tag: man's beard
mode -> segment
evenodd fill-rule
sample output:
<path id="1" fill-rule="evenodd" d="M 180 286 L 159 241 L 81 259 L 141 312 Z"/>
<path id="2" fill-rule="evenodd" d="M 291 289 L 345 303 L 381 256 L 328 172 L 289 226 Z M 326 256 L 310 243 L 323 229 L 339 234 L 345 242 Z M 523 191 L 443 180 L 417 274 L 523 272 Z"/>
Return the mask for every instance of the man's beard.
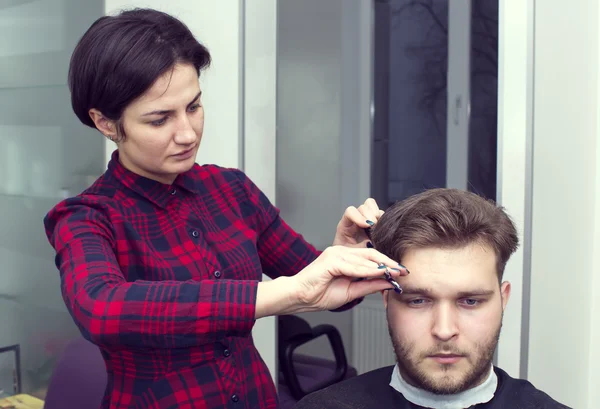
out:
<path id="1" fill-rule="evenodd" d="M 405 381 L 416 387 L 429 392 L 440 395 L 456 394 L 472 388 L 483 382 L 489 374 L 493 358 L 499 339 L 501 327 L 501 322 L 499 327 L 488 340 L 475 346 L 475 350 L 469 351 L 458 351 L 452 344 L 442 342 L 427 351 L 419 352 L 419 356 L 415 357 L 415 343 L 409 345 L 401 344 L 399 339 L 388 324 L 388 328 L 396 356 L 399 369 Z M 429 356 L 440 353 L 450 353 L 464 356 L 471 366 L 464 372 L 454 375 L 450 373 L 440 378 L 426 372 L 423 368 L 419 368 L 419 363 L 423 362 Z M 441 371 L 448 371 L 452 370 L 452 364 L 441 365 Z"/>

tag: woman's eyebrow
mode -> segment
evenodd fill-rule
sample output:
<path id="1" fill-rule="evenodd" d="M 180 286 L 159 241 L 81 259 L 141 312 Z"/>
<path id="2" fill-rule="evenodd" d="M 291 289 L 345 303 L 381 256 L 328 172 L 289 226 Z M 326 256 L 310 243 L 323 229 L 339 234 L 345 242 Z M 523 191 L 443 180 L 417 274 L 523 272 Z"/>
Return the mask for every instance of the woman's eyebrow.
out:
<path id="1" fill-rule="evenodd" d="M 172 113 L 176 111 L 174 110 L 154 110 L 156 111 L 149 112 L 142 115 L 142 116 L 163 115 L 171 114 Z M 203 92 L 201 90 L 187 105 L 188 109 L 194 102 L 196 102 Z"/>

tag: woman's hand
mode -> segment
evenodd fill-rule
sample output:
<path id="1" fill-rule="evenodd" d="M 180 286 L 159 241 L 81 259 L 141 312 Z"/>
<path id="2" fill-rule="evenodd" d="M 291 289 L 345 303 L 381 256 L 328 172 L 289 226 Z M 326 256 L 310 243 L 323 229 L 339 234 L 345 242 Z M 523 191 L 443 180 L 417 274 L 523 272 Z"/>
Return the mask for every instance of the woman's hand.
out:
<path id="1" fill-rule="evenodd" d="M 388 289 L 392 289 L 392 285 L 383 278 L 387 269 L 393 280 L 408 273 L 397 262 L 373 249 L 359 249 L 340 246 L 327 248 L 313 263 L 292 277 L 297 283 L 297 295 L 300 305 L 304 311 L 325 310 L 332 310 L 364 296 Z M 363 278 L 367 280 L 356 280 Z"/>
<path id="2" fill-rule="evenodd" d="M 356 248 L 341 246 L 336 246 L 328 248 L 314 261 L 294 276 L 288 277 L 280 277 L 272 281 L 260 282 L 258 286 L 255 315 L 257 319 L 265 316 L 291 314 L 302 312 L 336 309 L 358 298 L 387 289 L 393 289 L 392 285 L 384 279 L 386 272 L 396 281 L 401 276 L 407 275 L 408 271 L 393 260 L 372 248 Z"/>
<path id="3" fill-rule="evenodd" d="M 368 240 L 365 230 L 375 224 L 384 212 L 380 210 L 375 200 L 369 197 L 365 203 L 357 208 L 353 206 L 347 208 L 337 226 L 336 234 L 333 243 L 334 246 L 342 246 L 362 248 L 366 247 Z"/>

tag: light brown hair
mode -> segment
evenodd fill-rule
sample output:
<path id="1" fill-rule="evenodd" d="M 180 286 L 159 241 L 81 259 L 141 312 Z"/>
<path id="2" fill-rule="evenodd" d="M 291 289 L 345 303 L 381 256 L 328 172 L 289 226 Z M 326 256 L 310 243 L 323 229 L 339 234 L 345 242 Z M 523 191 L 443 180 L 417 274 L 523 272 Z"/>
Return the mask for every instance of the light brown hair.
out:
<path id="1" fill-rule="evenodd" d="M 500 281 L 507 261 L 516 250 L 519 244 L 518 237 L 514 224 L 502 207 L 473 193 L 456 189 L 439 188 L 428 190 L 396 203 L 388 209 L 373 228 L 371 237 L 373 245 L 377 250 L 390 257 L 401 262 L 403 256 L 408 249 L 423 248 L 460 248 L 473 243 L 480 243 L 488 246 L 495 251 L 497 259 L 497 273 Z"/>

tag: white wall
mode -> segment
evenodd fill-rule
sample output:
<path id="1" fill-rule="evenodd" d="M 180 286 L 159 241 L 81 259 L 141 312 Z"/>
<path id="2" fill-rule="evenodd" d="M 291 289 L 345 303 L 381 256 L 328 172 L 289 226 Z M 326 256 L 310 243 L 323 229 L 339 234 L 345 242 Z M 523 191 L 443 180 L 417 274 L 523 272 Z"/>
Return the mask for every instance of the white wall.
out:
<path id="1" fill-rule="evenodd" d="M 596 164 L 596 146 L 598 135 L 598 0 L 581 0 L 569 2 L 568 6 L 558 0 L 536 2 L 535 17 L 534 140 L 533 163 L 532 258 L 530 327 L 528 379 L 571 406 L 577 408 L 596 408 L 588 405 L 587 396 L 590 389 L 599 387 L 590 383 L 591 310 L 593 293 L 593 269 L 594 251 L 599 251 L 600 243 L 594 243 L 595 192 Z"/>
<path id="2" fill-rule="evenodd" d="M 276 204 L 276 93 L 277 21 L 277 0 L 253 0 L 245 2 L 244 35 L 243 110 L 243 170 L 256 183 L 272 202 Z M 257 321 L 253 330 L 253 336 L 258 349 L 270 370 L 273 377 L 277 381 L 277 358 L 276 317 L 265 317 Z M 265 275 L 262 279 L 269 280 Z"/>
<path id="3" fill-rule="evenodd" d="M 164 11 L 181 19 L 198 39 L 209 49 L 213 60 L 211 67 L 202 74 L 200 79 L 206 118 L 204 134 L 197 160 L 200 164 L 212 163 L 228 167 L 242 168 L 265 193 L 271 200 L 275 200 L 275 117 L 276 0 L 226 0 L 222 1 L 206 0 L 181 0 L 173 1 L 149 0 L 105 0 L 106 14 L 112 14 L 123 8 L 148 7 Z M 275 318 L 269 317 L 257 321 L 253 333 L 255 343 L 272 374 L 276 379 L 276 333 Z M 109 141 L 106 146 L 107 160 L 114 147 Z"/>
<path id="4" fill-rule="evenodd" d="M 600 169 L 599 117 L 600 34 L 598 30 L 600 11 L 596 0 L 579 0 L 568 3 L 555 0 L 534 1 L 504 0 L 501 4 L 500 45 L 501 67 L 501 107 L 499 121 L 502 176 L 500 197 L 531 241 L 530 248 L 519 254 L 507 273 L 515 283 L 520 283 L 525 291 L 521 311 L 509 307 L 499 351 L 499 364 L 514 374 L 520 374 L 561 402 L 573 408 L 595 409 L 600 398 L 598 368 L 600 356 L 596 346 L 600 341 L 600 306 L 596 295 L 600 289 Z M 534 38 L 533 49 L 528 51 L 520 40 Z M 532 132 L 532 146 L 527 145 L 528 130 Z M 533 56 L 533 67 L 527 60 Z"/>
<path id="5" fill-rule="evenodd" d="M 530 33 L 532 29 L 532 16 L 529 12 L 531 1 L 518 0 L 514 1 L 506 0 L 499 3 L 499 17 L 498 118 L 498 159 L 497 172 L 498 176 L 497 193 L 498 202 L 504 207 L 511 216 L 517 228 L 521 244 L 516 253 L 512 256 L 505 269 L 504 279 L 512 283 L 512 294 L 504 315 L 503 326 L 497 354 L 497 363 L 512 376 L 517 378 L 520 374 L 521 354 L 521 332 L 523 299 L 523 286 L 525 217 L 527 150 L 529 112 L 531 87 L 528 80 L 528 75 L 532 70 L 531 64 L 532 52 Z"/>
<path id="6" fill-rule="evenodd" d="M 600 291 L 600 184 L 600 136 L 596 136 L 596 159 L 595 180 L 595 211 L 593 248 L 595 249 L 592 271 L 593 279 L 589 290 L 592 298 L 592 307 L 590 313 L 590 322 L 589 322 L 591 334 L 590 343 L 590 364 L 588 368 L 589 375 L 588 408 L 592 408 L 594 404 L 600 403 L 600 388 L 596 387 L 600 384 L 600 373 L 597 368 L 600 364 L 600 348 L 596 347 L 600 344 L 600 299 L 597 295 Z M 600 130 L 600 104 L 599 102 L 597 115 L 598 121 L 598 130 Z M 598 80 L 598 87 L 597 91 L 600 100 L 600 80 Z M 600 51 L 598 54 L 599 59 L 598 64 L 600 76 Z M 598 13 L 598 21 L 600 21 L 600 6 Z M 600 50 L 600 43 L 598 47 Z"/>

